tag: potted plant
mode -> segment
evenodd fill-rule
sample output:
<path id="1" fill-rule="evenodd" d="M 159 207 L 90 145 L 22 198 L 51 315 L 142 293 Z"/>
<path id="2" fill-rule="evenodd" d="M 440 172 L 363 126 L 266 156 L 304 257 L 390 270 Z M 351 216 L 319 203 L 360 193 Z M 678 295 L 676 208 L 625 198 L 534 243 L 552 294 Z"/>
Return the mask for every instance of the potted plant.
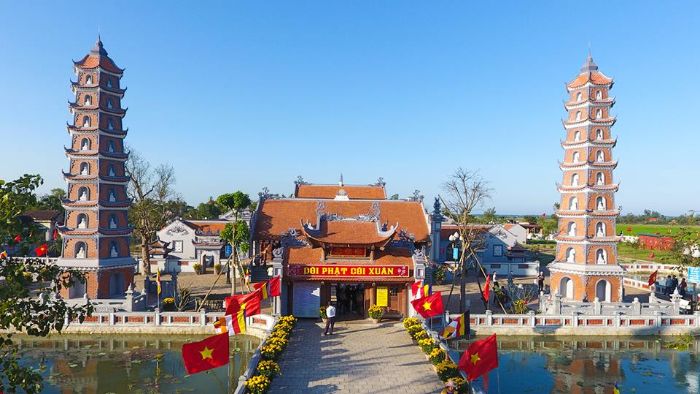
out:
<path id="1" fill-rule="evenodd" d="M 192 265 L 195 273 L 199 275 L 200 274 L 202 273 L 202 264 L 200 263 L 196 263 Z"/>
<path id="2" fill-rule="evenodd" d="M 368 309 L 368 313 L 370 317 L 374 322 L 375 323 L 379 323 L 381 320 L 385 312 L 384 308 L 377 305 L 373 305 Z"/>
<path id="3" fill-rule="evenodd" d="M 167 297 L 162 300 L 163 310 L 166 311 L 175 311 L 175 299 L 172 297 Z"/>
<path id="4" fill-rule="evenodd" d="M 326 312 L 326 308 L 325 306 L 321 306 L 319 310 L 319 315 L 325 325 L 326 321 L 327 323 L 328 318 Z"/>
<path id="5" fill-rule="evenodd" d="M 222 271 L 222 265 L 220 263 L 216 263 L 214 266 L 214 270 L 217 275 L 219 275 Z"/>

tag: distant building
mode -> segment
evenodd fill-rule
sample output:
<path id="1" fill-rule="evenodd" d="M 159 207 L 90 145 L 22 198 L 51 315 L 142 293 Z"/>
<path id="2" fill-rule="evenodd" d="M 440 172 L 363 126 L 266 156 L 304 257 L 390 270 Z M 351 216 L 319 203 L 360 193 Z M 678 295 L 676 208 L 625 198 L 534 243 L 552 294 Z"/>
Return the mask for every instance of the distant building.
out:
<path id="1" fill-rule="evenodd" d="M 611 154 L 617 140 L 610 133 L 616 119 L 609 112 L 615 101 L 609 92 L 613 85 L 613 80 L 600 72 L 593 60 L 589 55 L 577 77 L 566 85 L 569 98 L 565 105 L 568 115 L 563 125 L 566 131 L 566 138 L 561 143 L 564 150 L 564 160 L 559 164 L 563 174 L 563 182 L 557 186 L 561 195 L 560 208 L 556 213 L 559 219 L 555 261 L 549 265 L 552 292 L 570 300 L 592 302 L 596 297 L 601 301 L 622 301 L 624 269 L 617 263 L 617 243 L 620 239 L 615 233 L 618 211 L 615 204 L 615 194 L 619 185 L 613 181 L 613 171 L 617 165 Z"/>
<path id="2" fill-rule="evenodd" d="M 62 212 L 58 210 L 30 210 L 21 215 L 29 219 L 30 219 L 35 229 L 43 233 L 43 240 L 49 241 L 53 239 L 54 230 L 55 231 L 63 224 L 64 216 Z"/>
<path id="3" fill-rule="evenodd" d="M 668 236 L 664 236 L 656 234 L 639 234 L 638 237 L 639 246 L 644 249 L 653 250 L 670 250 L 673 248 L 675 241 L 673 237 Z"/>

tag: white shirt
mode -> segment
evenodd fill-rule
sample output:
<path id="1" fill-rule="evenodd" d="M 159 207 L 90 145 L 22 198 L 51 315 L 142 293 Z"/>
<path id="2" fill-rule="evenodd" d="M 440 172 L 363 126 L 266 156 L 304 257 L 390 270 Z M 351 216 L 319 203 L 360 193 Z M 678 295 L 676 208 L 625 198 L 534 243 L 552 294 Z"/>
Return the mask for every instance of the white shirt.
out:
<path id="1" fill-rule="evenodd" d="M 333 306 L 328 306 L 326 310 L 326 314 L 328 318 L 331 318 L 336 316 L 336 308 Z"/>

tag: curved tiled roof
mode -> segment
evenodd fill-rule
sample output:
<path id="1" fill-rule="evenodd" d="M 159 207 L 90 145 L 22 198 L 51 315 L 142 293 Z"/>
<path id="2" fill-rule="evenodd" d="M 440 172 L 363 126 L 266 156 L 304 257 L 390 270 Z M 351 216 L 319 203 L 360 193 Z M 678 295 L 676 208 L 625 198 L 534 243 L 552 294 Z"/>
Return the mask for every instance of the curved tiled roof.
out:
<path id="1" fill-rule="evenodd" d="M 342 188 L 346 193 L 347 197 L 352 200 L 355 199 L 386 199 L 386 195 L 384 187 L 380 185 L 329 185 L 307 184 L 300 184 L 296 186 L 295 197 L 300 198 L 308 198 L 333 199 Z"/>
<path id="2" fill-rule="evenodd" d="M 93 54 L 88 54 L 79 61 L 75 62 L 75 65 L 81 68 L 86 69 L 93 69 L 99 67 L 110 72 L 117 74 L 123 73 L 123 69 L 119 68 L 114 62 L 113 60 L 106 56 L 102 56 Z"/>
<path id="3" fill-rule="evenodd" d="M 290 229 L 295 229 L 301 233 L 301 223 L 317 223 L 317 210 L 318 202 L 322 201 L 325 206 L 323 211 L 328 214 L 336 214 L 346 218 L 350 218 L 369 214 L 372 210 L 372 206 L 375 202 L 379 207 L 379 222 L 391 225 L 398 223 L 397 232 L 404 231 L 413 235 L 416 242 L 425 242 L 429 240 L 429 228 L 422 203 L 417 201 L 386 200 L 374 201 L 346 201 L 299 199 L 269 199 L 261 202 L 261 206 L 258 212 L 253 235 L 255 239 L 266 239 L 277 238 Z M 372 228 L 372 233 L 377 234 L 376 228 Z"/>
<path id="4" fill-rule="evenodd" d="M 606 85 L 612 83 L 612 79 L 597 71 L 591 72 L 584 72 L 580 74 L 572 81 L 566 85 L 570 88 L 575 88 L 583 86 L 587 83 L 590 82 L 597 85 Z"/>
<path id="5" fill-rule="evenodd" d="M 306 226 L 302 227 L 303 231 L 311 238 L 323 243 L 334 244 L 360 244 L 364 245 L 381 243 L 389 240 L 395 231 L 385 231 L 383 234 L 378 231 L 377 222 L 351 220 L 329 221 L 322 220 L 319 231 L 310 229 Z"/>

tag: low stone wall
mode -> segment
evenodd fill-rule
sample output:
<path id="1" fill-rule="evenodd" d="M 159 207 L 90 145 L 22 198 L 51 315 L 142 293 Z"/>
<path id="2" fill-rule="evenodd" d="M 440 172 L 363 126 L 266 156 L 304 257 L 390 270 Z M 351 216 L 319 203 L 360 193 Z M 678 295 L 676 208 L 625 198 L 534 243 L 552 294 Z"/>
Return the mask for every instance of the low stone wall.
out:
<path id="1" fill-rule="evenodd" d="M 526 315 L 515 315 L 493 314 L 489 311 L 485 314 L 470 315 L 470 327 L 478 335 L 489 335 L 495 333 L 502 335 L 643 335 L 673 335 L 689 333 L 700 336 L 700 311 L 692 315 L 665 315 L 658 313 L 651 315 L 580 315 L 575 313 L 570 315 L 536 315 L 533 311 Z M 454 319 L 460 315 L 451 315 Z"/>

